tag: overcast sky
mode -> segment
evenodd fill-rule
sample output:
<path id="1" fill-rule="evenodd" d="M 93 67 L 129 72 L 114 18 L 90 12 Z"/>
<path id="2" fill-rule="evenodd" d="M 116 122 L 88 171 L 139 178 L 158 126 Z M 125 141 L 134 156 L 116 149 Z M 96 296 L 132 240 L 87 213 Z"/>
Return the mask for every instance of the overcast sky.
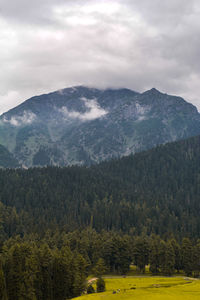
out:
<path id="1" fill-rule="evenodd" d="M 32 96 L 76 85 L 85 85 L 103 88 L 110 87 L 116 88 L 125 87 L 141 92 L 154 87 L 166 93 L 180 95 L 200 109 L 200 0 L 192 0 L 74 0 L 0 0 L 0 113 L 8 110 Z"/>

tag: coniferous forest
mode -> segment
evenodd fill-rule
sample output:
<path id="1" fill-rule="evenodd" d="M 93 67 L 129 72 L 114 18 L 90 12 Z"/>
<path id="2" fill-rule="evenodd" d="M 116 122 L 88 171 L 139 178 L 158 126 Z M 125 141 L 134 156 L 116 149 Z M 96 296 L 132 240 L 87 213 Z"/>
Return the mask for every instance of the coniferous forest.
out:
<path id="1" fill-rule="evenodd" d="M 144 273 L 145 265 L 149 264 L 151 274 L 158 274 L 171 275 L 175 272 L 183 272 L 188 276 L 199 276 L 200 270 L 200 221 L 199 217 L 200 207 L 200 136 L 161 146 L 151 150 L 89 167 L 80 167 L 56 168 L 50 167 L 25 170 L 19 169 L 0 169 L 0 295 L 0 299 L 44 299 L 69 299 L 81 294 L 85 289 L 85 280 L 88 274 L 98 274 L 103 268 L 108 272 L 127 274 L 131 263 L 135 265 L 140 273 Z"/>

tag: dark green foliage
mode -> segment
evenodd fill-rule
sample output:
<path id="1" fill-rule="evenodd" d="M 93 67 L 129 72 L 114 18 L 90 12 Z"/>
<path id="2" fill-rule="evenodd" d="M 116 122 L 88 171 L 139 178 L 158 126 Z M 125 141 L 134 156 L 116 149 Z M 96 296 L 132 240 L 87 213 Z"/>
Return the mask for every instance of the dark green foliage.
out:
<path id="1" fill-rule="evenodd" d="M 200 236 L 200 221 L 199 216 L 200 204 L 199 200 L 200 188 L 199 176 L 200 172 L 200 138 L 196 137 L 188 140 L 159 147 L 150 151 L 88 168 L 84 167 L 56 168 L 47 167 L 42 169 L 16 170 L 0 170 L 0 201 L 4 204 L 0 206 L 4 211 L 1 222 L 1 236 L 8 237 L 14 234 L 23 234 L 33 232 L 43 233 L 50 228 L 58 228 L 62 230 L 73 230 L 90 226 L 98 231 L 103 230 L 117 230 L 138 235 L 155 233 L 162 237 L 174 235 L 179 238 L 190 235 L 193 239 Z"/>
<path id="2" fill-rule="evenodd" d="M 168 241 L 165 245 L 162 261 L 161 266 L 161 270 L 163 274 L 169 276 L 173 274 L 174 273 L 175 265 L 175 252 L 173 247 L 170 241 Z"/>
<path id="3" fill-rule="evenodd" d="M 150 241 L 150 251 L 149 258 L 150 270 L 152 273 L 153 274 L 157 274 L 159 273 L 159 269 L 161 260 L 160 245 L 161 241 L 159 237 L 158 236 L 154 236 Z M 163 242 L 164 244 L 164 241 Z"/>
<path id="4" fill-rule="evenodd" d="M 149 246 L 146 237 L 142 236 L 136 238 L 135 241 L 133 249 L 133 259 L 134 263 L 138 268 L 141 271 L 139 272 L 145 273 L 145 267 L 148 263 L 149 253 Z"/>
<path id="5" fill-rule="evenodd" d="M 171 246 L 173 247 L 174 251 L 174 256 L 175 254 L 174 261 L 174 267 L 179 273 L 179 269 L 180 271 L 182 267 L 181 254 L 181 248 L 180 246 L 175 239 L 171 239 L 173 240 L 170 240 Z"/>
<path id="6" fill-rule="evenodd" d="M 113 272 L 115 272 L 121 274 L 126 274 L 129 270 L 130 264 L 132 260 L 130 246 L 130 242 L 128 238 L 126 236 L 122 237 L 118 235 L 114 234 L 110 234 L 104 242 L 102 250 L 102 256 L 106 264 L 106 266 L 110 266 L 109 267 L 108 271 Z"/>
<path id="7" fill-rule="evenodd" d="M 18 300 L 19 299 L 24 299 L 29 300 L 36 299 L 35 294 L 35 288 L 34 283 L 36 279 L 36 273 L 37 271 L 35 259 L 33 258 L 32 247 L 27 243 L 15 243 L 9 250 L 8 255 L 5 262 L 6 285 L 8 290 L 8 299 Z"/>
<path id="8" fill-rule="evenodd" d="M 80 295 L 85 289 L 86 287 L 86 280 L 85 282 L 86 276 L 86 269 L 87 265 L 86 261 L 83 256 L 77 253 L 74 258 L 74 263 L 73 267 L 74 274 L 73 291 L 73 295 L 76 296 Z"/>
<path id="9" fill-rule="evenodd" d="M 2 263 L 0 259 L 0 298 L 1 300 L 5 300 L 9 299 L 7 298 L 6 283 L 5 281 L 4 272 L 2 267 Z"/>
<path id="10" fill-rule="evenodd" d="M 102 276 L 105 270 L 117 274 L 126 274 L 129 270 L 130 264 L 134 263 L 140 272 L 145 273 L 145 266 L 149 264 L 152 274 L 160 274 L 171 275 L 175 272 L 184 271 L 187 276 L 199 276 L 200 270 L 200 244 L 197 240 L 200 233 L 199 207 L 200 181 L 200 137 L 159 147 L 153 150 L 88 168 L 84 167 L 30 169 L 26 170 L 0 170 L 0 249 L 2 265 L 0 265 L 0 288 L 2 300 L 16 300 L 20 299 L 31 300 L 65 300 L 82 294 L 86 289 L 87 284 L 86 277 L 94 272 L 98 276 Z"/>
<path id="11" fill-rule="evenodd" d="M 100 277 L 105 274 L 106 270 L 106 266 L 104 260 L 101 258 L 99 258 L 94 268 L 93 267 L 93 272 L 95 276 Z"/>
<path id="12" fill-rule="evenodd" d="M 61 300 L 65 300 L 80 295 L 85 288 L 86 273 L 85 268 L 85 261 L 80 254 L 73 255 L 69 247 L 63 245 L 59 250 L 56 246 L 52 250 L 45 241 L 26 242 L 11 240 L 3 246 L 4 270 L 0 267 L 0 291 L 4 297 L 0 299 L 7 300 L 7 295 L 9 300 L 17 300 L 21 299 L 30 300 L 52 300 L 56 299 Z M 31 240 L 34 237 L 30 237 Z"/>
<path id="13" fill-rule="evenodd" d="M 200 240 L 198 240 L 196 245 L 194 246 L 193 253 L 193 265 L 194 275 L 195 277 L 199 277 L 200 275 Z"/>
<path id="14" fill-rule="evenodd" d="M 193 267 L 193 249 L 191 241 L 189 238 L 184 238 L 182 242 L 181 248 L 182 260 L 182 266 L 184 271 L 187 276 L 191 276 L 192 275 Z"/>
<path id="15" fill-rule="evenodd" d="M 76 272 L 77 271 L 72 269 L 73 263 L 73 257 L 71 252 L 69 248 L 67 247 L 62 247 L 61 251 L 60 252 L 57 248 L 53 255 L 52 274 L 53 274 L 52 279 L 53 299 L 57 299 L 59 300 L 66 299 L 70 298 L 71 295 L 73 282 Z M 85 281 L 85 277 L 81 280 Z M 83 277 L 85 276 L 83 272 Z"/>
<path id="16" fill-rule="evenodd" d="M 105 283 L 104 279 L 101 277 L 100 276 L 97 280 L 96 284 L 97 286 L 97 291 L 98 293 L 103 292 L 106 290 Z"/>
<path id="17" fill-rule="evenodd" d="M 90 284 L 87 288 L 87 294 L 90 294 L 95 293 L 95 290 L 93 286 L 91 285 Z"/>
<path id="18" fill-rule="evenodd" d="M 49 231 L 42 240 L 38 235 L 32 234 L 22 238 L 17 236 L 4 242 L 1 250 L 0 283 L 3 300 L 16 300 L 20 299 L 31 300 L 52 300 L 56 299 L 61 300 L 65 300 L 80 295 L 87 290 L 86 276 L 93 273 L 94 268 L 98 267 L 99 274 L 103 273 L 103 268 L 116 274 L 128 272 L 128 264 L 138 261 L 135 256 L 138 252 L 138 244 L 142 248 L 139 242 L 145 239 L 145 251 L 149 253 L 149 258 L 145 257 L 145 265 L 150 264 L 150 270 L 152 274 L 171 275 L 176 271 L 173 242 L 179 249 L 180 246 L 176 240 L 164 240 L 157 236 L 148 237 L 143 235 L 140 241 L 140 237 L 129 236 L 114 232 L 104 232 L 98 233 L 91 229 L 81 231 L 76 231 L 68 233 L 58 232 L 51 234 Z M 187 237 L 182 241 L 181 250 L 183 269 L 186 275 L 190 275 L 198 276 L 200 256 L 199 249 L 199 241 L 192 243 Z M 97 281 L 98 291 L 103 291 L 105 287 L 100 275 L 100 279 Z M 104 259 L 95 257 L 92 253 L 101 253 Z M 124 251 L 125 246 L 129 249 L 133 250 L 131 255 Z M 129 255 L 128 261 L 124 256 Z M 144 272 L 143 267 L 143 263 L 141 272 Z"/>
<path id="19" fill-rule="evenodd" d="M 165 242 L 166 241 L 162 240 L 157 236 L 154 236 L 150 239 L 149 243 L 149 247 L 150 253 L 149 257 L 150 271 L 154 274 L 162 273 L 163 274 L 169 276 L 173 274 L 175 269 L 175 251 L 173 247 L 172 243 L 170 240 Z"/>

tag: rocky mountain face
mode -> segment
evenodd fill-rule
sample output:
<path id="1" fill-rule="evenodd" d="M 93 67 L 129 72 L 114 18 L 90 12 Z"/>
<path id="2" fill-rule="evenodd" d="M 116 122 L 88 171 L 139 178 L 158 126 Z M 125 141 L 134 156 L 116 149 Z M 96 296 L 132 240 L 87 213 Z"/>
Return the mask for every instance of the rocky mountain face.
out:
<path id="1" fill-rule="evenodd" d="M 141 94 L 128 89 L 112 89 L 102 90 L 78 86 L 31 98 L 15 108 L 0 116 L 0 142 L 20 164 L 29 167 L 34 166 L 57 165 L 62 166 L 76 164 L 92 164 L 115 157 L 119 157 L 154 147 L 154 146 L 200 134 L 200 115 L 195 107 L 181 98 L 164 94 L 154 88 Z"/>
<path id="2" fill-rule="evenodd" d="M 19 163 L 18 162 L 14 157 L 4 146 L 0 145 L 0 168 L 15 168 L 20 167 Z"/>

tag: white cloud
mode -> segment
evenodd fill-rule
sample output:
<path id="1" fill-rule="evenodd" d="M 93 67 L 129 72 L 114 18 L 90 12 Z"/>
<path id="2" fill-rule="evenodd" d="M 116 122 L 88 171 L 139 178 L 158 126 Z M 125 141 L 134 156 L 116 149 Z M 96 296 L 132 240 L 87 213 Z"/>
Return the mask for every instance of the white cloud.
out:
<path id="1" fill-rule="evenodd" d="M 75 111 L 69 111 L 65 106 L 58 110 L 64 115 L 64 118 L 69 119 L 78 119 L 82 121 L 87 121 L 94 120 L 98 118 L 100 118 L 106 115 L 108 112 L 100 107 L 96 99 L 91 99 L 81 98 L 82 102 L 83 100 L 85 105 L 89 110 L 83 113 L 82 113 Z"/>
<path id="2" fill-rule="evenodd" d="M 20 95 L 18 91 L 14 91 L 10 90 L 9 92 L 8 90 L 8 94 L 2 95 L 0 93 L 0 115 L 5 111 L 9 110 L 10 109 L 14 106 L 15 106 L 17 102 L 16 101 L 19 96 L 20 98 Z"/>
<path id="3" fill-rule="evenodd" d="M 24 110 L 23 115 L 15 116 L 13 116 L 9 119 L 8 119 L 5 117 L 3 117 L 3 121 L 4 123 L 8 123 L 12 125 L 13 126 L 19 126 L 26 125 L 30 124 L 34 122 L 36 118 L 36 115 L 34 113 L 26 111 L 25 112 Z"/>

